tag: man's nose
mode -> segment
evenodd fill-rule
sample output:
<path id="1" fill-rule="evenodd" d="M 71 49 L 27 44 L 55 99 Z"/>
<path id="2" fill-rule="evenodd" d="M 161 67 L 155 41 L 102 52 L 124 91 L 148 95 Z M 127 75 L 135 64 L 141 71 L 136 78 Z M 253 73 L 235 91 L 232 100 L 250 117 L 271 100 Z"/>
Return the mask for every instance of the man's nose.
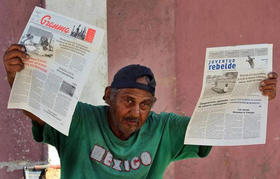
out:
<path id="1" fill-rule="evenodd" d="M 137 118 L 140 116 L 140 110 L 139 105 L 134 105 L 131 110 L 131 113 L 132 117 Z"/>

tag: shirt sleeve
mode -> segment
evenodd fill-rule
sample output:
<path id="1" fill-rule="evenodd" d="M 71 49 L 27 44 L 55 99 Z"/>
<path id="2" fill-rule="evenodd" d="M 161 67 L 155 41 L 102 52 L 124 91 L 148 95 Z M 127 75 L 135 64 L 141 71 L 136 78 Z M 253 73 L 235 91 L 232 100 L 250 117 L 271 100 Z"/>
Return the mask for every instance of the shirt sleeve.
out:
<path id="1" fill-rule="evenodd" d="M 170 147 L 171 155 L 171 160 L 173 161 L 180 160 L 188 158 L 198 158 L 205 157 L 209 154 L 211 150 L 211 146 L 188 145 L 184 145 L 185 132 L 190 120 L 190 117 L 185 116 L 181 116 L 173 113 L 169 113 L 167 118 L 166 125 L 164 133 L 164 138 L 165 142 L 169 145 L 164 145 Z"/>
<path id="2" fill-rule="evenodd" d="M 33 139 L 37 142 L 43 142 L 43 134 L 44 126 L 42 126 L 38 123 L 37 122 L 32 120 L 32 129 Z"/>
<path id="3" fill-rule="evenodd" d="M 37 122 L 33 121 L 32 122 L 32 131 L 34 140 L 38 142 L 43 142 L 52 145 L 57 148 L 57 150 L 59 154 L 61 150 L 67 141 L 73 130 L 75 130 L 75 127 L 79 121 L 80 108 L 79 102 L 78 104 L 73 115 L 69 133 L 69 136 L 66 136 L 58 131 L 52 127 L 50 125 L 46 124 L 43 126 L 39 125 Z"/>

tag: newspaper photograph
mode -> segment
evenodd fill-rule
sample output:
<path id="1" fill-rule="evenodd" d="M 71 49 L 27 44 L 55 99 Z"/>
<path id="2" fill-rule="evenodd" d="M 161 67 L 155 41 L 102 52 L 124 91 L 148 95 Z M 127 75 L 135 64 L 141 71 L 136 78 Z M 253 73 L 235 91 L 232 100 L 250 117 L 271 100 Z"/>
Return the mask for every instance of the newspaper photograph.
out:
<path id="1" fill-rule="evenodd" d="M 187 129 L 185 137 L 185 144 L 209 145 L 216 146 L 248 145 L 257 144 L 264 144 L 266 137 L 266 128 L 267 118 L 268 98 L 262 95 L 259 89 L 260 82 L 267 77 L 267 74 L 272 71 L 272 44 L 257 44 L 254 45 L 230 46 L 226 47 L 206 48 L 206 54 L 203 81 L 201 94 L 194 111 Z"/>
<path id="2" fill-rule="evenodd" d="M 25 66 L 24 70 L 16 74 L 9 99 L 8 108 L 24 109 L 32 113 L 62 133 L 68 135 L 73 113 L 80 96 L 83 86 L 87 79 L 93 63 L 98 57 L 100 48 L 104 34 L 104 30 L 100 28 L 78 21 L 36 6 L 29 20 L 19 41 L 19 43 L 25 46 L 27 53 L 31 56 L 23 61 Z"/>

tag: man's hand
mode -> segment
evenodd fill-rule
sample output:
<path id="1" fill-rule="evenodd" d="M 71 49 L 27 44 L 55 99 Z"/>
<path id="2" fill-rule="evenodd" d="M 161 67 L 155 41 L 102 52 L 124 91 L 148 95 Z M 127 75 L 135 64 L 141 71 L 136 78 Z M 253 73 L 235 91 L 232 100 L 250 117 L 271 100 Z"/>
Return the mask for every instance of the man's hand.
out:
<path id="1" fill-rule="evenodd" d="M 264 96 L 268 96 L 269 100 L 274 99 L 276 96 L 277 81 L 278 75 L 276 72 L 271 72 L 268 74 L 268 78 L 262 81 L 261 80 L 260 86 L 259 88 L 262 93 Z"/>
<path id="2" fill-rule="evenodd" d="M 17 71 L 18 72 L 19 72 L 24 69 L 24 66 L 23 59 L 25 59 L 29 58 L 29 56 L 26 52 L 26 48 L 22 45 L 17 44 L 13 44 L 8 48 L 4 54 L 3 59 L 4 64 L 7 74 L 9 84 L 12 86 Z M 27 111 L 23 110 L 24 114 L 33 120 L 37 122 L 42 126 L 46 123 L 39 118 L 31 113 Z"/>
<path id="3" fill-rule="evenodd" d="M 10 84 L 11 87 L 12 85 L 17 71 L 18 72 L 25 68 L 24 67 L 23 59 L 28 58 L 29 58 L 29 56 L 26 52 L 26 48 L 22 45 L 17 44 L 13 44 L 8 48 L 4 54 L 3 59 L 4 64 L 7 74 L 9 84 Z"/>

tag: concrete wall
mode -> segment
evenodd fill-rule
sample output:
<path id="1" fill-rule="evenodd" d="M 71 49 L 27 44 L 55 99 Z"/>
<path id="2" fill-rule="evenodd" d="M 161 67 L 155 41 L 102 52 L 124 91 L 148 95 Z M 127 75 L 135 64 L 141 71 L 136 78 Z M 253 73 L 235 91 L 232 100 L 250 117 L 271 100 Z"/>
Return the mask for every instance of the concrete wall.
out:
<path id="1" fill-rule="evenodd" d="M 245 0 L 214 0 L 210 1 L 200 0 L 146 0 L 136 1 L 124 0 L 120 1 L 108 0 L 108 25 L 109 81 L 110 83 L 115 72 L 122 66 L 133 63 L 138 63 L 150 66 L 154 71 L 158 83 L 156 93 L 158 100 L 154 110 L 158 112 L 163 111 L 175 112 L 185 115 L 191 115 L 200 94 L 201 90 L 206 47 L 261 43 L 274 43 L 274 71 L 279 73 L 280 61 L 278 33 L 280 26 L 280 13 L 279 8 L 280 2 L 276 0 L 257 0 L 253 1 Z M 280 145 L 280 134 L 278 129 L 280 125 L 279 113 L 280 92 L 278 88 L 278 97 L 270 103 L 266 145 L 260 145 L 237 147 L 214 147 L 209 157 L 205 159 L 191 159 L 174 163 L 169 167 L 164 178 L 220 178 L 244 179 L 251 178 L 278 178 L 280 174 L 279 164 L 280 154 L 278 149 Z"/>
<path id="2" fill-rule="evenodd" d="M 102 28 L 106 31 L 107 26 L 106 1 L 102 0 L 81 0 L 77 1 L 73 0 L 60 0 L 59 2 L 55 0 L 46 0 L 45 5 L 46 9 L 71 17 L 76 19 Z M 98 58 L 93 60 L 94 65 L 90 73 L 81 95 L 80 100 L 84 102 L 97 105 L 100 104 L 104 104 L 103 99 L 102 99 L 107 82 L 108 67 L 107 60 L 107 33 L 105 32 L 100 54 Z M 56 165 L 60 163 L 59 158 L 57 154 L 56 149 L 50 145 L 48 145 L 49 161 L 52 164 Z"/>
<path id="3" fill-rule="evenodd" d="M 48 149 L 46 145 L 35 143 L 32 138 L 30 120 L 23 116 L 19 110 L 7 110 L 7 103 L 10 91 L 6 75 L 2 62 L 0 70 L 1 76 L 0 82 L 1 86 L 1 101 L 0 106 L 1 110 L 0 121 L 0 146 L 1 150 L 0 155 L 0 179 L 19 178 L 23 176 L 23 166 L 38 164 L 48 161 Z M 61 1 L 47 0 L 44 2 L 38 1 L 21 1 L 19 0 L 15 1 L 1 0 L 0 11 L 1 15 L 0 22 L 1 29 L 0 38 L 0 56 L 2 57 L 4 52 L 10 44 L 17 42 L 32 12 L 35 5 L 45 7 L 48 9 L 100 27 L 106 30 L 106 1 L 102 0 L 93 0 L 71 1 L 67 0 Z M 98 58 L 94 60 L 94 65 L 89 78 L 82 93 L 80 100 L 88 103 L 97 104 L 103 104 L 102 98 L 105 86 L 107 85 L 107 37 L 105 32 L 105 35 L 101 53 Z M 49 148 L 49 162 L 56 165 L 58 162 L 55 148 Z"/>
<path id="4" fill-rule="evenodd" d="M 265 43 L 273 43 L 274 47 L 274 56 L 273 69 L 280 74 L 280 43 L 279 39 L 280 23 L 280 1 L 278 0 L 217 0 L 208 1 L 200 0 L 193 1 L 189 0 L 177 0 L 176 13 L 176 57 L 177 101 L 178 113 L 184 113 L 191 115 L 200 93 L 203 74 L 205 51 L 206 47 L 246 44 Z M 209 157 L 202 160 L 193 159 L 176 163 L 175 172 L 175 178 L 179 179 L 188 178 L 194 178 L 207 179 L 211 178 L 234 179 L 246 179 L 250 178 L 263 179 L 263 178 L 276 179 L 280 177 L 280 166 L 279 162 L 280 156 L 280 134 L 279 130 L 280 124 L 279 116 L 280 96 L 279 85 L 278 87 L 278 96 L 270 103 L 267 128 L 267 139 L 265 145 L 258 145 L 238 147 L 214 147 Z"/>
<path id="5" fill-rule="evenodd" d="M 157 81 L 156 96 L 158 99 L 154 107 L 155 111 L 160 112 L 167 111 L 172 112 L 176 112 L 176 82 L 175 45 L 175 1 L 171 0 L 143 0 L 139 1 L 123 0 L 107 0 L 108 36 L 108 68 L 109 82 L 111 82 L 114 74 L 122 67 L 129 64 L 140 64 L 148 66 L 153 70 Z M 174 165 L 171 165 L 166 175 L 166 178 L 174 178 Z"/>
<path id="6" fill-rule="evenodd" d="M 111 82 L 114 74 L 122 67 L 129 64 L 142 64 L 150 67 L 154 71 L 157 82 L 156 96 L 160 97 L 157 102 L 155 109 L 158 111 L 174 111 L 175 109 L 176 80 L 175 67 L 175 34 L 174 1 L 168 0 L 143 0 L 139 1 L 121 0 L 123 1 L 107 0 L 108 22 L 108 63 L 109 82 Z"/>
<path id="7" fill-rule="evenodd" d="M 280 55 L 278 35 L 280 28 L 280 1 L 276 0 L 214 0 L 210 1 L 200 0 L 193 1 L 189 0 L 143 0 L 139 1 L 123 0 L 107 0 L 108 36 L 108 78 L 110 83 L 115 72 L 122 66 L 133 63 L 140 63 L 151 67 L 155 73 L 158 83 L 156 93 L 158 100 L 154 110 L 158 112 L 164 111 L 175 112 L 182 114 L 191 115 L 200 93 L 202 82 L 205 47 L 259 43 L 274 43 L 274 71 L 280 73 Z M 280 155 L 280 134 L 278 129 L 280 125 L 279 114 L 280 92 L 278 87 L 278 97 L 269 105 L 269 116 L 267 130 L 267 143 L 263 145 L 258 145 L 238 147 L 214 147 L 209 157 L 202 159 L 191 159 L 173 163 L 165 174 L 165 178 L 170 178 L 231 179 L 263 178 L 276 179 L 280 176 L 280 167 L 279 163 Z M 19 178 L 21 170 L 9 171 L 22 165 L 19 161 L 28 161 L 35 162 L 44 160 L 42 145 L 32 143 L 29 121 L 16 111 L 6 111 L 9 89 L 2 64 L 0 70 L 1 76 L 1 90 L 0 143 L 1 147 L 0 162 L 0 178 Z M 17 41 L 34 6 L 39 1 L 14 1 L 2 0 L 0 8 L 1 17 L 1 27 L 0 57 L 8 45 Z M 90 6 L 94 3 L 88 0 L 83 3 L 79 1 L 71 1 L 67 6 L 51 0 L 48 7 L 55 11 L 90 22 L 91 12 L 85 11 L 85 6 Z M 91 95 L 93 89 L 89 89 L 85 94 Z M 95 99 L 85 98 L 94 103 Z M 13 28 L 17 23 L 20 28 Z M 13 166 L 8 169 L 2 166 Z M 106 79 L 106 73 L 102 76 Z M 99 96 L 104 92 L 98 92 Z M 102 86 L 106 85 L 104 80 Z"/>
<path id="8" fill-rule="evenodd" d="M 45 0 L 46 9 L 74 18 L 93 25 L 97 26 L 106 30 L 107 23 L 106 6 L 106 1 L 102 0 L 58 0 L 60 1 L 54 0 Z M 88 80 L 85 85 L 81 95 L 80 100 L 92 104 L 104 104 L 102 98 L 104 93 L 104 89 L 107 84 L 107 70 L 108 72 L 107 65 L 108 67 L 107 60 L 107 35 L 105 31 L 105 36 L 102 43 L 101 52 L 98 58 L 93 60 L 94 64 L 89 76 Z"/>
<path id="9" fill-rule="evenodd" d="M 35 143 L 32 138 L 30 120 L 23 116 L 21 112 L 14 110 L 7 110 L 7 103 L 10 91 L 10 87 L 8 84 L 5 70 L 2 61 L 2 57 L 4 52 L 10 44 L 17 42 L 32 12 L 35 5 L 39 6 L 43 6 L 43 1 L 31 0 L 26 1 L 16 0 L 12 1 L 6 0 L 1 0 L 0 11 L 0 55 L 1 59 L 0 68 L 0 136 L 0 178 L 3 179 L 19 178 L 23 176 L 23 166 L 37 164 L 45 161 L 46 163 L 47 157 L 44 145 Z"/>

